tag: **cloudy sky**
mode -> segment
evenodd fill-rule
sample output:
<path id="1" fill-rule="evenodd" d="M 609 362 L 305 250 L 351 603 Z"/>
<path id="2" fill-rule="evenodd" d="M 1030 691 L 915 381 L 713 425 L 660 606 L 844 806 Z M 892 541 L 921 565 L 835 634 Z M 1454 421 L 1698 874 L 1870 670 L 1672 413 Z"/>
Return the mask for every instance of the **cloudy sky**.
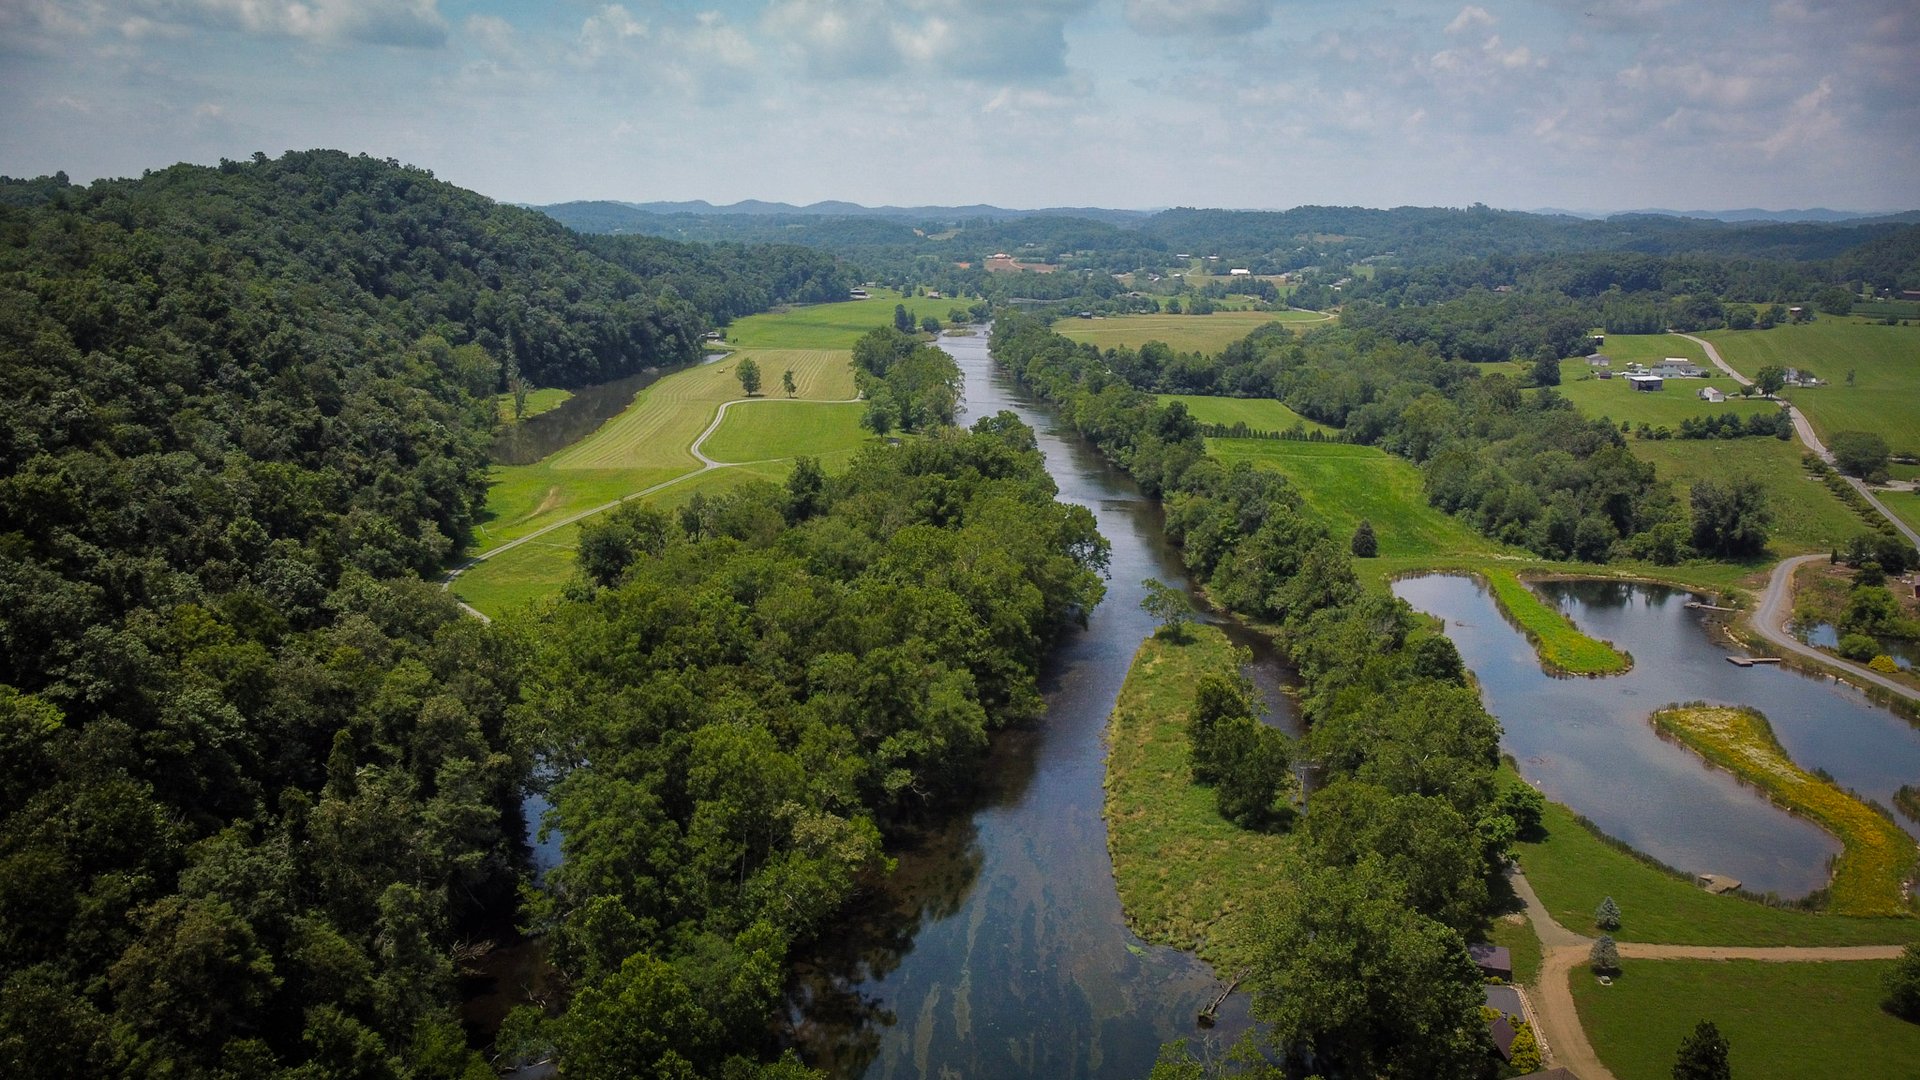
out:
<path id="1" fill-rule="evenodd" d="M 1577 207 L 1920 209 L 1920 5 L 1910 0 L 1498 0 L 1345 4 L 1291 0 L 648 0 L 528 3 L 449 0 L 0 0 L 0 173 L 22 177 L 64 170 L 77 180 L 321 145 L 400 159 L 505 201 L 694 199 L 1041 205 L 1286 207 L 1309 203 Z"/>

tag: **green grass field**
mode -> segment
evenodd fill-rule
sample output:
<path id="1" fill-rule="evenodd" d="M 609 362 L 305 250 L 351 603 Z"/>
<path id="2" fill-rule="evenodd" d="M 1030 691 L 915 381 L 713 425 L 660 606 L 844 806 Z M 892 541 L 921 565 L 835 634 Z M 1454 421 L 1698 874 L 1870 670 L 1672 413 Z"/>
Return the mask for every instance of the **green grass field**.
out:
<path id="1" fill-rule="evenodd" d="M 1879 1008 L 1882 984 L 1894 962 L 1775 963 L 1755 961 L 1628 961 L 1611 986 L 1601 986 L 1584 965 L 1571 973 L 1571 987 L 1583 1026 L 1603 1062 L 1621 1080 L 1666 1080 L 1671 1077 L 1678 1048 L 1700 1020 L 1712 1020 L 1728 1043 L 1731 1074 L 1744 1080 L 1910 1080 L 1920 1073 L 1920 1025 L 1899 1020 Z"/>
<path id="2" fill-rule="evenodd" d="M 1413 463 L 1374 447 L 1334 443 L 1247 439 L 1208 439 L 1208 451 L 1227 463 L 1245 461 L 1281 472 L 1297 487 L 1309 508 L 1326 521 L 1334 536 L 1345 541 L 1363 518 L 1372 522 L 1382 557 L 1501 554 L 1502 548 L 1464 523 L 1426 503 L 1421 472 Z M 1358 567 L 1364 574 L 1368 563 L 1362 559 Z"/>
<path id="3" fill-rule="evenodd" d="M 573 396 L 573 391 L 557 388 L 532 389 L 527 395 L 521 419 L 529 419 L 558 407 Z M 515 422 L 513 394 L 509 392 L 496 395 L 496 410 L 501 424 L 509 425 Z"/>
<path id="4" fill-rule="evenodd" d="M 945 324 L 952 308 L 966 308 L 971 301 L 919 297 L 904 299 L 888 290 L 875 290 L 871 299 L 799 307 L 740 318 L 725 328 L 725 341 L 733 347 L 755 349 L 821 349 L 850 350 L 857 339 L 877 326 L 892 324 L 895 305 L 904 304 L 917 322 L 929 314 Z M 769 388 L 777 390 L 779 371 L 774 369 L 767 380 Z"/>
<path id="5" fill-rule="evenodd" d="M 731 406 L 720 427 L 704 442 L 702 450 L 715 461 L 741 463 L 791 459 L 803 455 L 819 457 L 825 462 L 847 458 L 876 438 L 859 424 L 865 406 L 858 403 L 829 404 L 776 398 Z"/>
<path id="6" fill-rule="evenodd" d="M 1297 424 L 1307 431 L 1333 432 L 1332 428 L 1301 416 L 1278 400 L 1191 395 L 1158 395 L 1158 401 L 1163 404 L 1173 401 L 1180 401 L 1195 419 L 1203 423 L 1231 425 L 1242 421 L 1255 430 L 1289 431 Z"/>
<path id="7" fill-rule="evenodd" d="M 1129 927 L 1144 940 L 1194 951 L 1223 971 L 1237 967 L 1239 948 L 1235 919 L 1249 911 L 1251 902 L 1272 889 L 1289 837 L 1243 830 L 1219 816 L 1213 790 L 1192 783 L 1185 720 L 1199 677 L 1208 672 L 1233 670 L 1233 651 L 1224 634 L 1210 626 L 1189 626 L 1190 642 L 1181 645 L 1151 636 L 1140 646 L 1109 722 L 1105 809 L 1115 879 Z"/>
<path id="8" fill-rule="evenodd" d="M 1636 427 L 1641 423 L 1678 430 L 1680 423 L 1687 418 L 1732 413 L 1741 416 L 1778 411 L 1779 405 L 1770 401 L 1739 399 L 1736 384 L 1731 378 L 1667 380 L 1663 390 L 1650 392 L 1635 391 L 1618 373 L 1611 380 L 1585 377 L 1590 371 L 1582 360 L 1562 361 L 1562 384 L 1556 389 L 1585 416 L 1610 418 L 1616 425 L 1624 421 Z M 1716 404 L 1699 399 L 1698 390 L 1709 385 L 1729 395 L 1727 402 Z"/>
<path id="9" fill-rule="evenodd" d="M 1705 478 L 1723 482 L 1743 476 L 1758 478 L 1768 491 L 1775 518 L 1769 544 L 1774 557 L 1826 550 L 1867 529 L 1860 519 L 1801 466 L 1804 450 L 1798 441 L 1785 442 L 1772 438 L 1744 438 L 1728 440 L 1628 440 L 1634 455 L 1654 464 L 1660 478 L 1673 484 L 1679 500 L 1686 502 L 1692 483 Z"/>
<path id="10" fill-rule="evenodd" d="M 1224 311 L 1202 316 L 1165 314 L 1113 316 L 1097 319 L 1061 318 L 1053 324 L 1054 331 L 1075 341 L 1091 343 L 1102 349 L 1121 347 L 1137 348 L 1151 341 L 1161 341 L 1176 351 L 1216 353 L 1260 327 L 1275 321 L 1302 328 L 1331 321 L 1320 313 L 1288 309 L 1268 312 L 1246 311 Z"/>
<path id="11" fill-rule="evenodd" d="M 1515 624 L 1533 645 L 1542 664 L 1549 672 L 1578 675 L 1603 675 L 1624 672 L 1631 667 L 1630 659 L 1607 642 L 1592 638 L 1582 632 L 1557 608 L 1546 603 L 1509 568 L 1488 566 L 1480 571 L 1504 615 Z"/>
<path id="12" fill-rule="evenodd" d="M 1896 452 L 1920 453 L 1920 327 L 1872 325 L 1822 317 L 1814 323 L 1777 327 L 1764 331 L 1717 331 L 1701 335 L 1714 342 L 1729 363 L 1749 377 L 1765 364 L 1809 369 L 1831 385 L 1804 389 L 1788 389 L 1781 394 L 1803 410 L 1823 440 L 1844 429 L 1879 432 Z M 1848 369 L 1855 371 L 1855 385 L 1847 386 L 1845 380 Z"/>
<path id="13" fill-rule="evenodd" d="M 1521 842 L 1515 846 L 1528 880 L 1556 921 L 1575 932 L 1593 933 L 1593 912 L 1604 896 L 1612 895 L 1622 910 L 1622 927 L 1613 934 L 1619 940 L 1701 945 L 1804 946 L 1903 943 L 1920 939 L 1920 919 L 1851 917 L 1776 908 L 1731 895 L 1715 896 L 1690 883 L 1648 865 L 1607 843 L 1578 823 L 1567 808 L 1549 802 L 1543 822 L 1548 835 L 1542 840 Z"/>

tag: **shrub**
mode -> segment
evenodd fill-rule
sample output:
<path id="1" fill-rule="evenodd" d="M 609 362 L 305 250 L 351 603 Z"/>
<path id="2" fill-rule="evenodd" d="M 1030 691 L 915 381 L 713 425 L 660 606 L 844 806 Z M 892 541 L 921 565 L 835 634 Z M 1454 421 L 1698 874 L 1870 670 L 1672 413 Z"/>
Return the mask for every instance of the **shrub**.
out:
<path id="1" fill-rule="evenodd" d="M 1883 674 L 1895 674 L 1899 669 L 1897 664 L 1889 655 L 1882 654 L 1874 656 L 1867 664 L 1870 669 Z"/>
<path id="2" fill-rule="evenodd" d="M 1881 1004 L 1887 1011 L 1904 1019 L 1920 1023 L 1920 943 L 1911 943 L 1906 946 L 1902 956 L 1888 976 L 1886 982 L 1887 996 Z"/>
<path id="3" fill-rule="evenodd" d="M 1544 1065 L 1538 1041 L 1530 1025 L 1524 1020 L 1516 1025 L 1515 1036 L 1510 1048 L 1511 1055 L 1509 1063 L 1517 1072 L 1523 1075 L 1539 1071 Z"/>
<path id="4" fill-rule="evenodd" d="M 1878 654 L 1878 643 L 1867 634 L 1851 633 L 1840 638 L 1836 650 L 1841 657 L 1855 661 L 1868 662 Z"/>

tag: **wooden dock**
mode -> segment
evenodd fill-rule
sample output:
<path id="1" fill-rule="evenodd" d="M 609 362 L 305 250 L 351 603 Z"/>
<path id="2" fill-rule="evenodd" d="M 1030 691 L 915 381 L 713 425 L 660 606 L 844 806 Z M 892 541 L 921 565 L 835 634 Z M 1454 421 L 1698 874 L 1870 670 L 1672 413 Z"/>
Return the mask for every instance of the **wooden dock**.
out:
<path id="1" fill-rule="evenodd" d="M 1778 657 L 1738 657 L 1729 655 L 1726 658 L 1729 663 L 1745 668 L 1760 664 L 1778 664 L 1783 661 Z"/>

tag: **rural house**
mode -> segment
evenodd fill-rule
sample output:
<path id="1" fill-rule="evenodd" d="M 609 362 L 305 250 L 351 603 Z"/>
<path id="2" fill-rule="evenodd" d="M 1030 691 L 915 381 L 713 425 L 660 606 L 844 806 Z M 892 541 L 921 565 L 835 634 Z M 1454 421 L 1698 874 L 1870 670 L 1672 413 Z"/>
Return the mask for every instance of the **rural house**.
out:
<path id="1" fill-rule="evenodd" d="M 1668 357 L 1658 362 L 1652 369 L 1654 373 L 1667 378 L 1705 378 L 1706 372 L 1691 361 L 1684 358 Z"/>

